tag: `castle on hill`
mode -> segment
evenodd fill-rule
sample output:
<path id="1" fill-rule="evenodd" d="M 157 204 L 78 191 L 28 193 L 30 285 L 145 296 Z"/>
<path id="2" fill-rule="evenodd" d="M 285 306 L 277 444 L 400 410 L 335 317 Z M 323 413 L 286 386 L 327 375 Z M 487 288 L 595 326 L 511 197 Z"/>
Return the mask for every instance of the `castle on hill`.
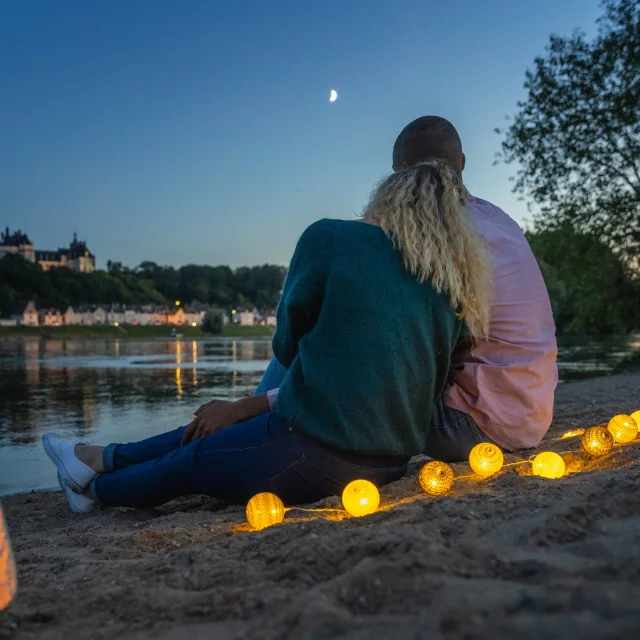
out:
<path id="1" fill-rule="evenodd" d="M 76 232 L 73 236 L 73 239 L 68 248 L 61 248 L 56 251 L 50 250 L 36 250 L 27 235 L 20 230 L 11 232 L 8 227 L 0 235 L 0 258 L 7 254 L 15 254 L 20 255 L 26 260 L 33 263 L 37 263 L 46 271 L 52 268 L 65 267 L 81 272 L 93 272 L 95 268 L 95 257 L 88 249 L 85 241 L 78 241 Z"/>

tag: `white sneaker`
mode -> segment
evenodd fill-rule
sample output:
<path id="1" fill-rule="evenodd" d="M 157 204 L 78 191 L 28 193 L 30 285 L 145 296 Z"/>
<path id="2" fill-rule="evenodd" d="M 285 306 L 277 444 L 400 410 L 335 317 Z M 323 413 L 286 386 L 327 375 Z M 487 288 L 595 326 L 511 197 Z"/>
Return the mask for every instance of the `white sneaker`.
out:
<path id="1" fill-rule="evenodd" d="M 58 482 L 66 497 L 71 508 L 74 513 L 88 513 L 93 511 L 96 507 L 95 501 L 83 495 L 75 493 L 63 479 L 60 472 L 57 473 Z"/>
<path id="2" fill-rule="evenodd" d="M 58 437 L 55 433 L 43 435 L 42 441 L 44 449 L 48 456 L 56 466 L 60 475 L 65 483 L 69 485 L 71 488 L 81 492 L 87 488 L 96 473 L 93 469 L 79 460 L 75 454 L 75 448 L 76 444 L 86 444 L 82 443 L 67 442 Z"/>

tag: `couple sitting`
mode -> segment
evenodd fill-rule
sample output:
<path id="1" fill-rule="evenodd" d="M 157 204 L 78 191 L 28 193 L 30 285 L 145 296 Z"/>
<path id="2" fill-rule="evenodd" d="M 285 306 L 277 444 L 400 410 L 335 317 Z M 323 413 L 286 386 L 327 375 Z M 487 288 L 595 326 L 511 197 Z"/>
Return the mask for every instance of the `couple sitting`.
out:
<path id="1" fill-rule="evenodd" d="M 406 126 L 393 148 L 393 173 L 376 187 L 360 221 L 320 220 L 305 230 L 293 254 L 278 310 L 273 349 L 275 356 L 255 396 L 235 402 L 214 401 L 199 408 L 191 425 L 135 443 L 101 447 L 65 442 L 53 434 L 43 437 L 44 448 L 58 469 L 58 478 L 74 511 L 87 513 L 97 505 L 151 507 L 188 494 L 202 494 L 240 504 L 259 492 L 274 492 L 287 504 L 310 503 L 341 492 L 348 482 L 362 477 L 380 486 L 402 478 L 411 457 L 422 453 L 442 461 L 466 460 L 474 444 L 490 440 L 509 452 L 538 445 L 550 425 L 557 378 L 555 328 L 546 288 L 531 250 L 518 225 L 501 210 L 468 194 L 461 177 L 466 162 L 457 131 L 446 119 L 425 116 Z"/>

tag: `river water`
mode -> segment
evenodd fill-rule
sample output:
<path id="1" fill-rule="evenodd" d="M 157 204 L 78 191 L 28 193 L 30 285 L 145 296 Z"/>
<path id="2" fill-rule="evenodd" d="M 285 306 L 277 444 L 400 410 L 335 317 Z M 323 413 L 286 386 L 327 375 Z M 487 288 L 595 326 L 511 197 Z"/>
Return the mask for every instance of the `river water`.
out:
<path id="1" fill-rule="evenodd" d="M 43 340 L 38 338 L 0 339 L 0 495 L 56 486 L 54 468 L 42 450 L 40 440 L 43 433 L 53 430 L 64 437 L 90 441 L 97 444 L 137 440 L 188 423 L 199 404 L 214 398 L 233 400 L 249 395 L 257 385 L 272 355 L 270 340 L 221 339 L 199 340 Z M 583 339 L 561 342 L 559 353 L 559 368 L 562 380 L 608 372 L 623 358 L 640 348 L 640 341 L 618 338 L 605 341 Z"/>

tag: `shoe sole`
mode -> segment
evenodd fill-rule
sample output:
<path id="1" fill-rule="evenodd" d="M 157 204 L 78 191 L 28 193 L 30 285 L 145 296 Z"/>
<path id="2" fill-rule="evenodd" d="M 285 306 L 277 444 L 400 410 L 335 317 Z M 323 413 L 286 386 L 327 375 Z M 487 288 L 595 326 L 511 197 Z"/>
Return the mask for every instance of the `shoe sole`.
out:
<path id="1" fill-rule="evenodd" d="M 68 473 L 62 461 L 55 453 L 55 452 L 49 443 L 50 435 L 45 435 L 42 439 L 43 448 L 50 459 L 54 464 L 65 483 L 81 492 L 85 489 L 79 485 Z"/>
<path id="2" fill-rule="evenodd" d="M 69 492 L 72 492 L 71 488 L 66 484 L 59 471 L 57 474 L 58 483 L 64 493 L 70 507 L 73 512 L 77 514 L 85 514 L 90 513 L 94 510 L 89 511 L 85 511 L 81 510 L 74 506 L 69 496 Z"/>

